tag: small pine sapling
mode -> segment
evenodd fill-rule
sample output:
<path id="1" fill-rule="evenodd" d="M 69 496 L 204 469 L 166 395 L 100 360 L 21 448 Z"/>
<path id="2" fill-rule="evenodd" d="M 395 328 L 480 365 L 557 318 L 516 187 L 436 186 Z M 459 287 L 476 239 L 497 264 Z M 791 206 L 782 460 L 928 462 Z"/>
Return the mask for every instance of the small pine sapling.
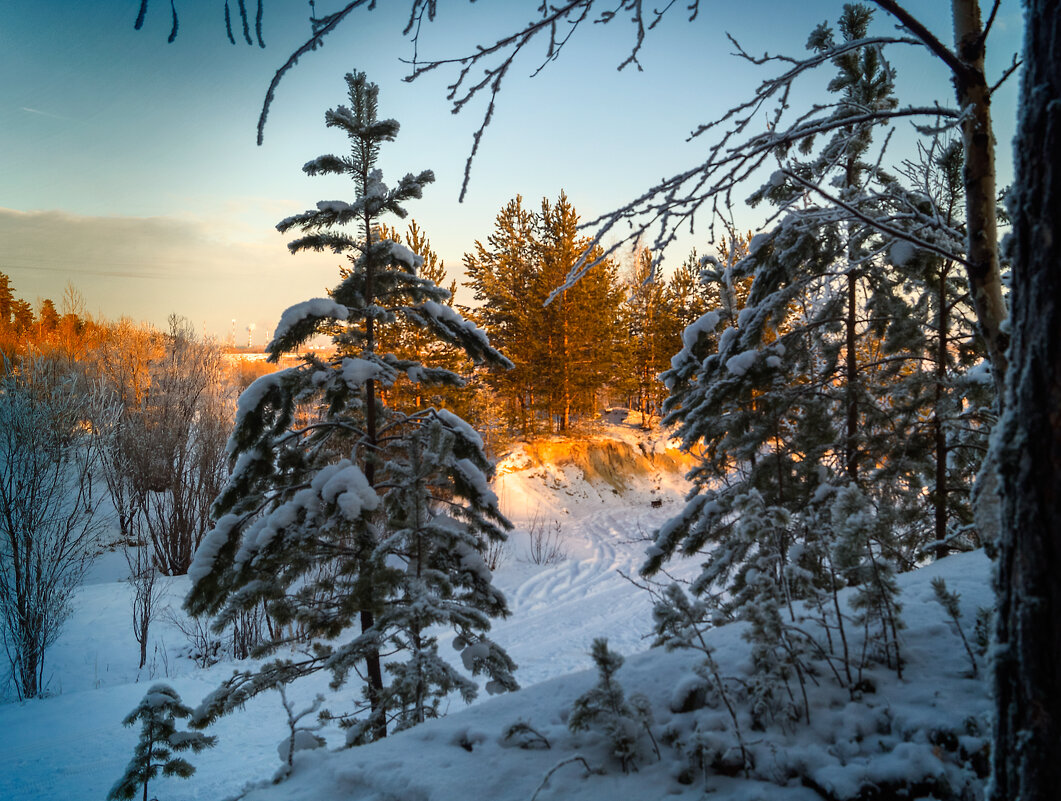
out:
<path id="1" fill-rule="evenodd" d="M 942 577 L 936 577 L 931 580 L 931 585 L 934 592 L 935 599 L 943 608 L 957 630 L 971 664 L 972 678 L 978 678 L 978 665 L 973 651 L 964 632 L 961 622 L 962 613 L 959 604 L 960 594 L 948 591 L 945 581 Z"/>
<path id="2" fill-rule="evenodd" d="M 661 592 L 649 587 L 655 601 L 653 611 L 656 646 L 662 645 L 668 650 L 691 648 L 704 654 L 704 661 L 696 670 L 697 675 L 710 681 L 726 708 L 732 723 L 740 754 L 742 768 L 746 777 L 752 764 L 750 754 L 745 745 L 736 709 L 711 648 L 703 635 L 709 624 L 709 605 L 705 600 L 689 596 L 681 586 L 672 582 Z M 699 752 L 699 747 L 687 746 L 685 750 Z"/>
<path id="3" fill-rule="evenodd" d="M 175 752 L 190 751 L 197 753 L 216 744 L 216 737 L 196 732 L 176 730 L 176 719 L 190 717 L 192 710 L 183 704 L 178 693 L 168 685 L 159 683 L 152 686 L 136 708 L 123 721 L 123 725 L 130 726 L 142 720 L 140 738 L 133 757 L 120 780 L 113 786 L 108 795 L 108 800 L 133 799 L 138 786 L 143 786 L 142 801 L 148 801 L 148 782 L 159 775 L 187 778 L 195 772 L 195 768 L 185 759 L 175 756 Z"/>
<path id="4" fill-rule="evenodd" d="M 619 758 L 624 773 L 636 768 L 636 760 L 640 753 L 640 741 L 642 730 L 651 739 L 657 758 L 661 755 L 649 728 L 652 721 L 651 707 L 647 698 L 640 694 L 634 694 L 627 700 L 623 689 L 614 676 L 624 661 L 622 656 L 608 649 L 606 638 L 595 638 L 590 653 L 599 671 L 598 684 L 574 701 L 568 724 L 570 731 L 576 732 L 595 728 L 603 732 L 611 744 L 613 755 Z"/>

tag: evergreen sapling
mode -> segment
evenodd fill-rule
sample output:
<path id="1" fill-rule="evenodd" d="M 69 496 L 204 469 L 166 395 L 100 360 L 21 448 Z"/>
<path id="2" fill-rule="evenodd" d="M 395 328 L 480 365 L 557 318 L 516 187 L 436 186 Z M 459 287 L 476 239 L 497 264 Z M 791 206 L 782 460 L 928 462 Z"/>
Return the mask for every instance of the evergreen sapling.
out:
<path id="1" fill-rule="evenodd" d="M 573 732 L 596 729 L 602 732 L 610 744 L 613 756 L 619 759 L 624 773 L 637 768 L 636 761 L 641 755 L 641 734 L 648 734 L 658 759 L 660 754 L 649 727 L 652 722 L 651 706 L 647 698 L 640 694 L 634 694 L 627 700 L 623 689 L 616 679 L 615 674 L 624 662 L 623 657 L 607 648 L 606 638 L 595 638 L 590 653 L 598 670 L 598 684 L 574 702 L 568 722 L 569 729 Z"/>
<path id="2" fill-rule="evenodd" d="M 447 369 L 429 366 L 379 349 L 399 320 L 463 351 L 475 364 L 507 368 L 512 364 L 489 344 L 484 333 L 446 304 L 450 294 L 419 272 L 423 258 L 381 233 L 383 214 L 405 217 L 404 201 L 420 197 L 433 173 L 408 174 L 392 189 L 375 166 L 381 144 L 396 138 L 399 123 L 377 118 L 377 87 L 359 73 L 346 75 L 350 105 L 327 111 L 326 125 L 340 129 L 350 140 L 350 155 L 321 155 L 304 166 L 305 173 L 346 176 L 354 181 L 354 202 L 326 201 L 277 225 L 279 231 L 300 230 L 290 251 L 315 250 L 346 254 L 349 264 L 330 296 L 297 303 L 284 313 L 268 349 L 274 361 L 322 333 L 331 333 L 336 352 L 328 356 L 306 355 L 301 365 L 259 378 L 242 394 L 228 447 L 235 466 L 213 509 L 216 521 L 189 571 L 193 584 L 185 606 L 194 614 L 211 614 L 217 629 L 261 602 L 276 625 L 276 635 L 257 648 L 259 658 L 304 641 L 298 656 L 267 661 L 256 673 L 237 673 L 200 705 L 195 722 L 202 724 L 233 709 L 255 694 L 321 670 L 331 671 L 334 690 L 353 672 L 362 679 L 362 700 L 351 711 L 320 713 L 346 727 L 348 744 L 383 738 L 392 725 L 402 729 L 439 714 L 439 700 L 453 690 L 471 701 L 479 687 L 438 653 L 438 632 L 449 627 L 467 674 L 485 674 L 489 693 L 516 689 L 511 658 L 486 636 L 492 618 L 509 613 L 483 558 L 488 543 L 503 542 L 510 526 L 487 482 L 492 470 L 478 433 L 449 410 L 428 407 L 404 409 L 381 403 L 380 390 L 405 380 L 431 386 L 460 386 L 465 379 Z"/>
<path id="3" fill-rule="evenodd" d="M 199 732 L 179 731 L 176 726 L 176 720 L 190 717 L 192 710 L 182 703 L 179 694 L 168 685 L 160 683 L 152 686 L 136 708 L 123 721 L 123 725 L 130 726 L 141 720 L 140 739 L 123 776 L 111 789 L 107 798 L 114 801 L 134 798 L 138 787 L 142 787 L 142 800 L 148 801 L 148 782 L 159 775 L 187 778 L 194 774 L 196 768 L 183 758 L 175 755 L 179 752 L 190 751 L 197 753 L 216 744 L 216 738 Z"/>

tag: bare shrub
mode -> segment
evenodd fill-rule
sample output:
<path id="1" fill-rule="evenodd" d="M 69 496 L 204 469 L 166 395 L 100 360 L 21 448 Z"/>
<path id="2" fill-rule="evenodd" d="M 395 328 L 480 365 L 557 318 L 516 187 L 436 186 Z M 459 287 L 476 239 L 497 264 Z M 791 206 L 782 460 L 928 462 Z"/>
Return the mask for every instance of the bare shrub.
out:
<path id="1" fill-rule="evenodd" d="M 199 668 L 206 668 L 220 661 L 222 657 L 223 641 L 213 633 L 206 618 L 185 615 L 180 611 L 167 608 L 166 613 L 167 620 L 184 635 L 187 643 L 185 653 Z"/>
<path id="2" fill-rule="evenodd" d="M 502 541 L 486 539 L 484 543 L 485 547 L 482 556 L 487 566 L 492 572 L 498 570 L 508 557 L 508 545 L 507 541 Z"/>
<path id="3" fill-rule="evenodd" d="M 151 366 L 162 358 L 163 352 L 163 335 L 152 326 L 123 319 L 107 327 L 94 356 L 94 368 L 119 406 L 119 413 L 105 423 L 95 420 L 100 467 L 116 513 L 123 540 L 132 537 L 133 528 L 136 467 L 133 458 L 138 446 L 136 439 L 140 433 L 136 412 L 144 407 L 151 381 Z"/>
<path id="4" fill-rule="evenodd" d="M 123 502 L 114 501 L 129 535 L 150 542 L 156 567 L 164 576 L 185 574 L 197 547 L 211 526 L 210 509 L 226 475 L 225 444 L 232 411 L 232 401 L 223 379 L 221 354 L 217 347 L 197 339 L 187 322 L 171 316 L 169 334 L 159 336 L 160 348 L 146 350 L 147 375 L 122 373 L 111 378 L 115 394 L 123 401 L 122 416 L 105 445 L 104 470 L 112 494 L 120 493 Z"/>
<path id="5" fill-rule="evenodd" d="M 239 661 L 252 657 L 255 648 L 271 637 L 271 627 L 265 609 L 261 603 L 247 610 L 240 610 L 234 618 L 231 639 L 231 646 L 232 656 Z"/>
<path id="6" fill-rule="evenodd" d="M 540 513 L 536 513 L 532 521 L 528 532 L 529 538 L 529 546 L 527 554 L 528 560 L 537 565 L 550 565 L 559 563 L 567 559 L 568 553 L 564 543 L 561 521 L 555 519 L 547 523 Z"/>
<path id="7" fill-rule="evenodd" d="M 93 406 L 102 405 L 101 393 L 95 392 L 82 373 L 66 362 L 29 356 L 15 368 L 6 362 L 0 366 L 0 634 L 18 698 L 33 698 L 43 693 L 44 657 L 70 613 L 70 600 L 96 551 L 102 527 L 97 511 L 102 494 L 92 492 L 93 449 L 91 420 L 105 415 Z"/>
<path id="8" fill-rule="evenodd" d="M 150 626 L 157 612 L 160 588 L 157 579 L 159 574 L 151 554 L 144 543 L 125 545 L 124 554 L 129 570 L 127 581 L 133 590 L 132 613 L 133 632 L 140 649 L 139 669 L 143 669 L 147 660 L 147 646 Z"/>

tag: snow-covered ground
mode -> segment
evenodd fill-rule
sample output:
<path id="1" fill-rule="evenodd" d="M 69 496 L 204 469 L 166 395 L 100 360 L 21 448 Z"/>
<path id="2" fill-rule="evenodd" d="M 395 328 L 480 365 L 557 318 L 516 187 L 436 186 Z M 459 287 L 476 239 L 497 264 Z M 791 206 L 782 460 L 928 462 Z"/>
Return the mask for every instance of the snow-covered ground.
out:
<path id="1" fill-rule="evenodd" d="M 335 798 L 428 801 L 563 799 L 700 798 L 709 786 L 718 798 L 822 798 L 787 775 L 808 775 L 838 797 L 861 782 L 898 773 L 953 777 L 956 768 L 947 745 L 927 741 L 931 730 L 962 731 L 964 753 L 977 751 L 987 703 L 983 682 L 968 678 L 968 659 L 942 608 L 931 600 L 930 577 L 940 575 L 960 594 L 967 622 L 990 601 L 987 560 L 980 554 L 955 556 L 903 577 L 906 630 L 901 636 L 908 662 L 903 682 L 884 671 L 873 675 L 878 691 L 858 705 L 823 682 L 815 698 L 825 707 L 810 725 L 775 735 L 744 733 L 760 767 L 769 762 L 783 787 L 715 775 L 690 781 L 674 749 L 663 745 L 661 761 L 647 755 L 636 774 L 625 775 L 597 734 L 570 734 L 565 723 L 572 703 L 597 680 L 588 652 L 593 638 L 607 637 L 611 648 L 629 658 L 617 677 L 628 692 L 643 692 L 652 702 L 655 736 L 688 733 L 690 716 L 678 712 L 680 689 L 690 687 L 697 654 L 648 650 L 652 600 L 619 573 L 636 575 L 650 531 L 679 509 L 686 486 L 677 473 L 647 469 L 627 477 L 599 476 L 588 482 L 577 463 L 545 464 L 525 452 L 503 462 L 494 488 L 517 527 L 494 579 L 509 597 L 512 617 L 495 623 L 494 637 L 517 662 L 522 692 L 480 700 L 467 710 L 452 702 L 448 716 L 360 749 L 300 751 L 291 777 L 281 785 L 267 785 L 280 764 L 276 747 L 287 731 L 279 696 L 269 692 L 211 727 L 219 746 L 189 758 L 198 769 L 192 779 L 156 779 L 150 793 L 163 801 L 230 798 L 251 782 L 267 782 L 246 797 L 258 801 Z M 130 624 L 130 589 L 121 579 L 126 565 L 120 554 L 105 554 L 75 598 L 73 615 L 47 657 L 46 680 L 51 698 L 0 705 L 0 800 L 103 799 L 131 756 L 138 734 L 120 723 L 154 681 L 167 681 L 192 707 L 234 670 L 231 662 L 200 669 L 186 656 L 187 638 L 165 614 L 153 627 L 147 668 L 137 671 L 138 650 Z M 731 625 L 710 633 L 723 674 L 741 677 L 749 674 L 748 647 Z M 558 522 L 565 558 L 553 565 L 534 565 L 528 558 L 528 529 L 539 524 L 554 530 Z M 502 739 L 503 730 L 520 719 L 549 739 L 551 749 L 524 749 Z M 328 689 L 325 675 L 290 691 L 297 705 Z M 187 586 L 187 578 L 165 579 L 165 600 L 177 611 Z M 629 428 L 621 438 L 649 452 L 662 446 L 643 446 Z M 692 577 L 696 564 L 674 565 L 677 577 Z M 342 735 L 331 732 L 328 745 L 337 747 Z M 349 684 L 339 694 L 358 692 Z"/>

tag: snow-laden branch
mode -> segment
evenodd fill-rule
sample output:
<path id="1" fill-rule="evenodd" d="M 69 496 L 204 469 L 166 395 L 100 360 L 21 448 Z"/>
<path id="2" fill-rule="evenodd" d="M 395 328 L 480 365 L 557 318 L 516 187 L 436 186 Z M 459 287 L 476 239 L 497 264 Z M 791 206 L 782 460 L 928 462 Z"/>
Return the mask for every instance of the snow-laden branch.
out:
<path id="1" fill-rule="evenodd" d="M 873 217 L 863 212 L 856 207 L 842 200 L 815 183 L 806 181 L 788 169 L 781 169 L 782 173 L 808 190 L 818 194 L 832 204 L 844 210 L 853 217 L 880 232 L 911 244 L 917 247 L 934 253 L 946 259 L 960 263 L 967 266 L 969 262 L 961 255 L 892 225 L 878 217 Z"/>

